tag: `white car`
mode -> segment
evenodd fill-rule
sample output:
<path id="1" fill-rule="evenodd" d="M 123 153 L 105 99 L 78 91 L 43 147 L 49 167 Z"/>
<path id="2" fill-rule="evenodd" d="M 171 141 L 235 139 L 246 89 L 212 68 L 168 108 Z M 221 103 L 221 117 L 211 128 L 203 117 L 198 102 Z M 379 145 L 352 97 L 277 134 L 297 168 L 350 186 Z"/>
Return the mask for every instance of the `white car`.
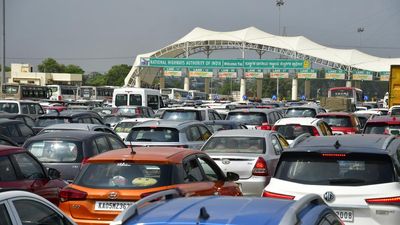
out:
<path id="1" fill-rule="evenodd" d="M 0 225 L 25 225 L 29 224 L 34 225 L 34 224 L 63 225 L 76 225 L 76 223 L 62 212 L 60 209 L 53 204 L 42 197 L 32 193 L 24 191 L 8 191 L 0 193 Z"/>
<path id="2" fill-rule="evenodd" d="M 395 105 L 393 106 L 389 109 L 389 110 L 388 114 L 391 115 L 400 115 L 400 105 Z"/>
<path id="3" fill-rule="evenodd" d="M 328 124 L 321 119 L 309 117 L 293 117 L 289 118 L 282 118 L 276 122 L 272 129 L 276 131 L 285 137 L 288 143 L 290 144 L 298 137 L 303 134 L 307 133 L 313 136 L 327 136 L 333 134 L 331 129 Z"/>
<path id="4" fill-rule="evenodd" d="M 273 178 L 265 188 L 262 196 L 297 200 L 311 192 L 321 196 L 346 225 L 376 225 L 380 224 L 391 225 L 399 225 L 400 211 L 400 185 L 398 180 L 399 176 L 399 162 L 395 160 L 400 156 L 398 149 L 400 142 L 394 136 L 382 135 L 342 135 L 344 136 L 311 137 L 297 144 L 289 151 L 284 151 L 281 156 Z"/>
<path id="5" fill-rule="evenodd" d="M 131 119 L 125 119 L 119 122 L 114 128 L 114 132 L 116 132 L 119 137 L 124 140 L 126 138 L 130 131 L 133 127 L 134 126 L 139 123 L 151 120 L 159 120 L 156 118 L 135 118 Z"/>

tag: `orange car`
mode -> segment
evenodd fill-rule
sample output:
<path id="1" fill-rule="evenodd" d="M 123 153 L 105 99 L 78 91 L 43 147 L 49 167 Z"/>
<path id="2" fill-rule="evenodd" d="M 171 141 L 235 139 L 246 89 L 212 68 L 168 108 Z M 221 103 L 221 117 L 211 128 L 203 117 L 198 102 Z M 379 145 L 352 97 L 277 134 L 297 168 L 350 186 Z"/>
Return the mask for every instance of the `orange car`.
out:
<path id="1" fill-rule="evenodd" d="M 203 152 L 179 148 L 167 147 L 149 147 L 147 148 L 123 149 L 106 152 L 89 159 L 80 172 L 74 182 L 60 191 L 60 203 L 59 207 L 79 225 L 97 224 L 108 224 L 123 210 L 139 199 L 152 193 L 173 188 L 179 188 L 185 194 L 190 196 L 213 195 L 228 195 L 237 196 L 242 194 L 237 184 L 233 182 L 239 178 L 238 174 L 230 173 L 224 174 L 213 160 Z"/>

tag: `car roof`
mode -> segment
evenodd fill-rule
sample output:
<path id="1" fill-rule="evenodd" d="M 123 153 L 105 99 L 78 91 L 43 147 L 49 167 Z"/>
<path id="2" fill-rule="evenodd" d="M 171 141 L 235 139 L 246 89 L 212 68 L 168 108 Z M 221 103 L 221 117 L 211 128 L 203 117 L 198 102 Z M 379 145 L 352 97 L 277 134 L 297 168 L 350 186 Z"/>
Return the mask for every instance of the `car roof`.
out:
<path id="1" fill-rule="evenodd" d="M 0 118 L 0 124 L 24 124 L 24 122 L 19 120 L 15 120 L 6 118 Z"/>
<path id="2" fill-rule="evenodd" d="M 211 125 L 216 124 L 223 125 L 225 124 L 232 125 L 230 124 L 235 125 L 239 125 L 243 124 L 242 122 L 230 120 L 206 120 L 208 121 L 203 121 L 204 124 Z"/>
<path id="3" fill-rule="evenodd" d="M 251 129 L 233 129 L 229 130 L 220 130 L 213 134 L 213 137 L 231 137 L 233 136 L 238 137 L 236 136 L 245 137 L 265 137 L 271 134 L 272 133 L 277 133 L 274 131 L 265 130 Z"/>
<path id="4" fill-rule="evenodd" d="M 268 108 L 245 108 L 241 109 L 237 109 L 229 111 L 229 113 L 228 114 L 240 112 L 256 112 L 267 113 L 271 112 L 278 111 L 277 109 L 273 108 L 272 109 Z"/>
<path id="5" fill-rule="evenodd" d="M 345 112 L 328 112 L 326 113 L 321 113 L 317 114 L 316 118 L 317 117 L 322 116 L 349 116 L 349 117 L 355 114 L 351 113 Z"/>
<path id="6" fill-rule="evenodd" d="M 152 120 L 160 120 L 157 118 L 132 118 L 130 119 L 124 119 L 119 122 L 119 123 L 130 122 L 144 122 Z"/>
<path id="7" fill-rule="evenodd" d="M 68 130 L 72 129 L 77 130 L 90 130 L 97 127 L 108 127 L 105 125 L 99 124 L 95 124 L 77 123 L 66 123 L 64 124 L 55 124 L 42 128 L 45 130 L 58 129 L 62 130 L 63 129 Z"/>
<path id="8" fill-rule="evenodd" d="M 88 114 L 98 116 L 96 117 L 101 117 L 95 112 L 94 112 L 86 110 L 64 110 L 58 113 L 52 113 L 43 115 L 38 118 L 45 117 L 59 117 L 57 116 L 64 117 L 72 117 L 77 116 L 84 115 Z"/>
<path id="9" fill-rule="evenodd" d="M 151 126 L 158 127 L 167 127 L 180 128 L 188 126 L 194 124 L 205 124 L 201 122 L 193 120 L 189 121 L 170 120 L 166 120 L 160 119 L 162 120 L 154 120 L 146 121 L 135 126 L 136 127 L 147 127 Z"/>
<path id="10" fill-rule="evenodd" d="M 11 103 L 15 103 L 19 102 L 20 103 L 35 103 L 39 104 L 39 103 L 32 100 L 0 100 L 0 103 L 8 102 Z"/>
<path id="11" fill-rule="evenodd" d="M 123 161 L 146 162 L 152 162 L 171 163 L 175 164 L 177 163 L 181 163 L 183 158 L 190 155 L 197 153 L 202 153 L 201 151 L 182 148 L 170 147 L 134 147 L 133 150 L 136 153 L 132 154 L 132 148 L 127 148 L 110 151 L 108 151 L 93 157 L 88 160 L 89 164 L 90 162 L 119 161 Z"/>
<path id="12" fill-rule="evenodd" d="M 282 118 L 275 123 L 274 125 L 280 125 L 295 124 L 306 125 L 310 125 L 314 124 L 319 121 L 321 120 L 321 119 L 309 117 L 289 117 L 287 118 Z"/>
<path id="13" fill-rule="evenodd" d="M 75 140 L 82 141 L 88 139 L 95 136 L 100 136 L 108 134 L 103 132 L 89 131 L 76 130 L 72 130 L 70 131 L 60 131 L 45 133 L 41 134 L 37 136 L 34 136 L 28 139 L 28 141 L 34 141 L 48 139 L 73 140 Z"/>
<path id="14" fill-rule="evenodd" d="M 297 109 L 295 108 L 304 109 L 302 108 L 307 109 L 316 109 L 323 108 L 317 105 L 302 105 L 300 106 L 289 106 L 288 109 Z"/>
<path id="15" fill-rule="evenodd" d="M 367 122 L 368 124 L 373 123 L 379 123 L 396 124 L 400 124 L 400 118 L 393 116 L 378 116 L 368 120 Z"/>

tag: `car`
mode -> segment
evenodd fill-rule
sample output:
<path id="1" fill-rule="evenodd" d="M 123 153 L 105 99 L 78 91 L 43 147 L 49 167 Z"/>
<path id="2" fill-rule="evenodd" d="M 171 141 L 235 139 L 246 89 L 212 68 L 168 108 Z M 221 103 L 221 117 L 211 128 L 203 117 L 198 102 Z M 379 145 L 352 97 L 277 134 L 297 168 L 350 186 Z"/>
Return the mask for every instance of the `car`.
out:
<path id="1" fill-rule="evenodd" d="M 259 125 L 259 129 L 267 130 L 271 128 L 275 123 L 277 121 L 282 118 L 283 118 L 283 116 L 278 109 L 257 109 L 250 108 L 246 109 L 239 109 L 233 110 L 228 113 L 226 117 L 226 120 L 228 120 L 242 123 L 248 127 L 248 129 L 256 129 Z"/>
<path id="2" fill-rule="evenodd" d="M 29 225 L 33 224 L 54 225 L 76 225 L 76 223 L 62 212 L 59 208 L 44 198 L 38 195 L 29 192 L 23 191 L 5 191 L 0 193 L 0 225 Z"/>
<path id="3" fill-rule="evenodd" d="M 278 120 L 275 124 L 272 129 L 273 130 L 278 132 L 285 137 L 289 144 L 291 143 L 302 134 L 308 134 L 312 136 L 326 136 L 333 135 L 332 130 L 326 122 L 321 119 L 309 117 L 300 118 L 296 117 L 290 118 L 285 118 Z"/>
<path id="4" fill-rule="evenodd" d="M 398 219 L 400 215 L 399 200 L 400 187 L 399 182 L 399 150 L 400 142 L 394 136 L 384 135 L 368 135 L 357 134 L 353 135 L 347 135 L 310 137 L 300 142 L 291 149 L 282 153 L 274 176 L 264 190 L 263 196 L 297 200 L 310 193 L 316 194 L 322 197 L 326 202 L 346 224 L 358 225 L 371 224 L 380 224 L 391 225 L 398 224 Z"/>
<path id="5" fill-rule="evenodd" d="M 372 111 L 376 111 L 380 112 L 380 115 L 384 116 L 388 115 L 389 109 L 385 108 L 373 108 L 369 110 Z"/>
<path id="6" fill-rule="evenodd" d="M 171 146 L 195 149 L 200 149 L 204 143 L 212 134 L 208 127 L 203 123 L 199 121 L 185 121 L 163 120 L 151 120 L 135 125 L 131 130 L 125 140 L 125 144 L 131 146 Z"/>
<path id="7" fill-rule="evenodd" d="M 127 136 L 133 127 L 137 124 L 148 121 L 153 120 L 158 120 L 155 118 L 134 118 L 130 119 L 124 119 L 115 125 L 114 130 L 117 134 L 122 140 L 125 140 Z"/>
<path id="8" fill-rule="evenodd" d="M 140 117 L 150 118 L 154 116 L 154 112 L 152 108 L 147 106 L 119 106 L 116 110 L 115 114 L 129 115 L 133 116 Z"/>
<path id="9" fill-rule="evenodd" d="M 212 132 L 215 132 L 221 130 L 240 129 L 248 129 L 247 126 L 239 122 L 232 121 L 226 120 L 211 120 L 209 121 L 204 121 L 203 123 L 209 127 Z"/>
<path id="10" fill-rule="evenodd" d="M 31 153 L 20 147 L 0 145 L 0 191 L 9 190 L 16 190 L 14 189 L 29 191 L 37 194 L 45 198 L 57 206 L 59 202 L 58 194 L 60 190 L 68 184 L 64 180 L 60 179 L 60 172 L 53 168 L 45 168 L 36 157 L 34 157 Z"/>
<path id="11" fill-rule="evenodd" d="M 363 128 L 357 117 L 352 113 L 342 112 L 332 112 L 328 113 L 321 113 L 316 116 L 316 118 L 319 118 L 326 122 L 330 127 L 331 128 L 334 135 L 352 134 L 361 133 L 361 129 Z"/>
<path id="12" fill-rule="evenodd" d="M 342 223 L 332 209 L 327 206 L 319 196 L 310 194 L 297 201 L 268 198 L 247 197 L 213 196 L 183 198 L 181 191 L 173 189 L 156 193 L 135 203 L 126 210 L 121 213 L 110 225 L 158 224 L 158 225 L 177 224 L 228 225 L 288 225 L 301 224 L 330 225 L 341 225 Z"/>
<path id="13" fill-rule="evenodd" d="M 26 141 L 23 146 L 25 148 L 39 159 L 46 166 L 58 169 L 61 173 L 61 178 L 71 182 L 79 171 L 82 164 L 83 164 L 91 157 L 100 153 L 112 150 L 126 147 L 119 137 L 113 134 L 93 131 L 60 131 L 56 132 L 46 133 L 31 138 Z"/>
<path id="14" fill-rule="evenodd" d="M 22 145 L 25 141 L 27 139 L 35 135 L 35 133 L 33 129 L 25 124 L 24 122 L 17 120 L 4 119 L 0 118 L 0 134 L 2 134 L 8 137 L 19 145 Z"/>
<path id="15" fill-rule="evenodd" d="M 274 172 L 281 153 L 288 144 L 283 136 L 274 131 L 256 130 L 245 130 L 238 129 L 234 130 L 225 130 L 219 131 L 212 135 L 201 149 L 211 157 L 224 172 L 230 171 L 239 174 L 239 179 L 237 182 L 241 188 L 244 195 L 253 195 L 260 196 L 264 188 L 269 182 Z"/>
<path id="16" fill-rule="evenodd" d="M 363 133 L 364 128 L 366 123 L 368 119 L 375 117 L 367 114 L 356 114 L 355 112 L 355 115 L 358 119 L 360 123 L 362 128 L 361 132 Z"/>
<path id="17" fill-rule="evenodd" d="M 380 117 L 375 117 L 372 119 L 370 119 L 366 122 L 363 133 L 366 134 L 390 134 L 396 132 L 396 135 L 400 129 L 400 118 L 393 116 L 378 116 Z"/>
<path id="18" fill-rule="evenodd" d="M 211 120 L 222 120 L 222 118 L 218 113 L 216 110 L 209 108 L 200 108 L 184 107 L 180 107 L 178 108 L 166 108 L 160 117 L 160 119 L 167 120 L 174 120 L 181 121 L 196 120 L 200 121 Z"/>
<path id="19" fill-rule="evenodd" d="M 72 124 L 55 124 L 45 127 L 38 133 L 35 135 L 40 135 L 46 133 L 54 132 L 59 131 L 71 131 L 75 130 L 88 131 L 95 131 L 109 133 L 116 135 L 118 135 L 114 132 L 115 131 L 106 125 L 96 124 L 75 123 L 74 123 Z"/>
<path id="20" fill-rule="evenodd" d="M 139 117 L 135 115 L 117 114 L 110 114 L 108 115 L 104 115 L 103 118 L 103 122 L 107 125 L 114 129 L 117 124 L 123 120 L 128 119 L 137 118 Z"/>
<path id="21" fill-rule="evenodd" d="M 8 137 L 2 134 L 0 134 L 0 145 L 16 146 L 20 146 L 17 143 Z"/>
<path id="22" fill-rule="evenodd" d="M 103 153 L 89 159 L 82 169 L 74 182 L 60 191 L 61 200 L 60 209 L 74 220 L 78 225 L 95 224 L 109 224 L 121 211 L 140 199 L 146 197 L 152 193 L 173 188 L 178 188 L 184 191 L 189 195 L 224 195 L 241 196 L 239 186 L 233 182 L 238 179 L 238 174 L 230 173 L 226 176 L 208 155 L 200 151 L 169 147 L 155 147 L 147 148 L 139 147 L 120 149 Z"/>
<path id="23" fill-rule="evenodd" d="M 390 107 L 388 112 L 388 116 L 389 115 L 397 116 L 400 115 L 400 105 L 395 105 L 391 107 Z"/>
<path id="24" fill-rule="evenodd" d="M 31 116 L 23 114 L 18 114 L 10 113 L 0 112 L 0 118 L 5 118 L 13 120 L 18 120 L 23 122 L 28 126 L 32 128 L 35 124 L 35 121 Z"/>
<path id="25" fill-rule="evenodd" d="M 325 113 L 326 111 L 325 109 L 316 105 L 304 105 L 300 106 L 292 106 L 287 108 L 285 112 L 285 117 L 314 117 L 318 114 L 321 113 Z"/>
<path id="26" fill-rule="evenodd" d="M 28 115 L 35 119 L 36 118 L 41 115 L 45 114 L 44 110 L 43 109 L 39 103 L 33 101 L 27 100 L 0 100 L 0 111 L 6 112 L 8 113 L 23 114 Z"/>

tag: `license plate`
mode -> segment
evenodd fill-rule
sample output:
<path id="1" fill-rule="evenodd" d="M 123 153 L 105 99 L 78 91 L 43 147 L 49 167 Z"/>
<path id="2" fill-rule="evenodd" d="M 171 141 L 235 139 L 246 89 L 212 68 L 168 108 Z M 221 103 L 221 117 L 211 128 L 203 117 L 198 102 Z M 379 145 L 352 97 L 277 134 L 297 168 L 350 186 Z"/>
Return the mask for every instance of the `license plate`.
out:
<path id="1" fill-rule="evenodd" d="M 352 222 L 354 221 L 354 217 L 353 210 L 343 210 L 335 209 L 334 211 L 339 218 L 344 222 Z"/>
<path id="2" fill-rule="evenodd" d="M 95 210 L 100 211 L 122 211 L 129 207 L 129 206 L 133 204 L 133 202 L 129 202 L 113 201 L 96 201 L 95 208 Z"/>

